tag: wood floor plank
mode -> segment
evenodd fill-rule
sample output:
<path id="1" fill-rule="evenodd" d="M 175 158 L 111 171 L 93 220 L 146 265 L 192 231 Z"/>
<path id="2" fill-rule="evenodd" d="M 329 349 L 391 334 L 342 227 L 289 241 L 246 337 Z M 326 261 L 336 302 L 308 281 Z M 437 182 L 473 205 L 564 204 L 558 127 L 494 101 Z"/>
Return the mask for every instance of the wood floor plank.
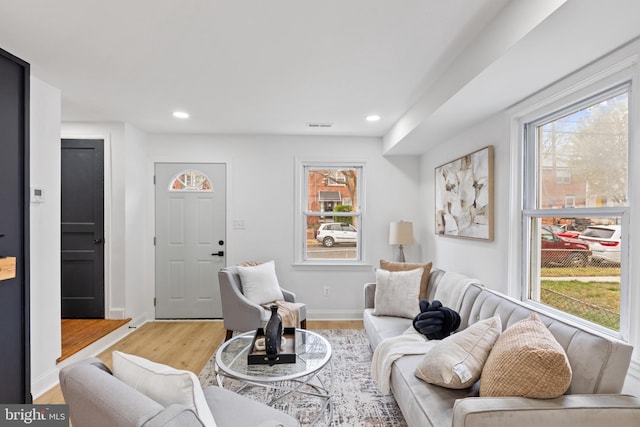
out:
<path id="1" fill-rule="evenodd" d="M 146 323 L 113 345 L 96 356 L 111 367 L 111 353 L 116 350 L 140 356 L 156 362 L 172 366 L 178 369 L 189 370 L 197 374 L 202 370 L 206 363 L 224 340 L 226 332 L 221 321 L 156 321 Z M 362 321 L 308 321 L 307 326 L 309 330 L 320 329 L 362 329 Z M 34 403 L 41 404 L 61 404 L 65 402 L 58 385 L 37 398 Z"/>
<path id="2" fill-rule="evenodd" d="M 62 343 L 61 355 L 57 360 L 58 363 L 66 359 L 91 344 L 131 321 L 130 317 L 129 319 L 114 320 L 106 319 L 61 319 L 61 345 Z"/>

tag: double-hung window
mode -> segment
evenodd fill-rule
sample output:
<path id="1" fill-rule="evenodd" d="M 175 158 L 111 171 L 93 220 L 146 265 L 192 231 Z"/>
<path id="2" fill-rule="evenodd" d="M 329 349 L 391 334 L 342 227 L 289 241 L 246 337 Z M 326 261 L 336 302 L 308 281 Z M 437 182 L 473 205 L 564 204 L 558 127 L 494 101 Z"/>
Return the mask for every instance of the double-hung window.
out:
<path id="1" fill-rule="evenodd" d="M 363 195 L 362 186 L 364 165 L 359 163 L 310 162 L 298 162 L 298 172 L 299 198 L 296 225 L 297 229 L 296 260 L 298 264 L 362 264 L 362 240 L 363 218 L 362 203 Z"/>
<path id="2" fill-rule="evenodd" d="M 562 107 L 546 111 L 524 124 L 523 226 L 524 257 L 523 299 L 580 322 L 587 322 L 593 327 L 615 335 L 627 336 L 625 322 L 628 318 L 627 248 L 629 223 L 629 185 L 628 181 L 631 83 L 619 82 L 613 86 L 601 87 L 564 102 Z"/>

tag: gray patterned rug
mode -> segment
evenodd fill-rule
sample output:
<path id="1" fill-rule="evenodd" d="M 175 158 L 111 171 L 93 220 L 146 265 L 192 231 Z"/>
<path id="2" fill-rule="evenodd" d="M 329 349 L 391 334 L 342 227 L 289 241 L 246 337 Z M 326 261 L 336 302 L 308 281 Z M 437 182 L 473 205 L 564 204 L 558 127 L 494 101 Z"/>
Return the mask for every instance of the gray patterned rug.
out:
<path id="1" fill-rule="evenodd" d="M 332 359 L 333 377 L 332 398 L 333 412 L 331 426 L 394 427 L 406 427 L 405 422 L 401 412 L 392 396 L 383 396 L 370 376 L 370 366 L 372 354 L 364 330 L 315 330 L 315 332 L 325 336 L 332 346 Z M 312 421 L 313 414 L 317 413 L 321 403 L 306 399 L 300 399 L 297 395 L 286 398 L 274 406 L 296 417 L 305 425 Z M 216 385 L 214 370 L 214 356 L 207 363 L 199 376 L 202 386 Z M 244 395 L 263 402 L 270 399 L 270 390 L 259 388 L 255 388 L 243 392 Z M 229 384 L 225 379 L 225 387 L 232 389 L 241 385 Z"/>

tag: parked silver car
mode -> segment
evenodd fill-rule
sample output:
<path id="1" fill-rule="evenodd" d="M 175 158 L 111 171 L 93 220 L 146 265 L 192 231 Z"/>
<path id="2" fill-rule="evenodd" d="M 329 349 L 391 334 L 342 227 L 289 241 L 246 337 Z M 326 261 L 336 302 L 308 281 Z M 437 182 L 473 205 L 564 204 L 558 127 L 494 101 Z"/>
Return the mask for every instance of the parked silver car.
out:
<path id="1" fill-rule="evenodd" d="M 603 262 L 620 264 L 621 225 L 593 225 L 588 227 L 580 234 L 579 238 L 587 242 L 592 253 L 592 260 L 595 262 Z"/>
<path id="2" fill-rule="evenodd" d="M 338 243 L 351 243 L 355 244 L 357 241 L 357 230 L 353 225 L 345 223 L 324 223 L 326 224 L 321 224 L 316 233 L 316 240 L 318 241 L 326 247 L 331 247 Z"/>

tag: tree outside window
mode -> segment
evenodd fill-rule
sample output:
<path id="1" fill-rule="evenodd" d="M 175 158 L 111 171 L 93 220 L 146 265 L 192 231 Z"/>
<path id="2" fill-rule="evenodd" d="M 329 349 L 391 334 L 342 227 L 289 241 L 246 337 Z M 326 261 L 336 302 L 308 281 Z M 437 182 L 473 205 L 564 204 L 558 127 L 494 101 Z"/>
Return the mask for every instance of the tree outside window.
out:
<path id="1" fill-rule="evenodd" d="M 528 123 L 525 128 L 525 154 L 526 158 L 524 216 L 527 227 L 529 249 L 525 250 L 528 269 L 525 297 L 529 300 L 616 332 L 621 332 L 621 308 L 627 292 L 623 273 L 627 266 L 621 255 L 626 233 L 624 221 L 628 211 L 628 178 L 629 128 L 628 113 L 629 85 L 623 85 L 586 99 L 577 101 L 573 106 L 544 115 L 542 119 Z"/>
<path id="2" fill-rule="evenodd" d="M 303 260 L 308 261 L 361 261 L 361 223 L 362 213 L 360 209 L 359 193 L 362 173 L 362 165 L 307 164 L 303 166 L 305 186 L 304 207 L 301 213 L 304 218 L 305 238 Z"/>

